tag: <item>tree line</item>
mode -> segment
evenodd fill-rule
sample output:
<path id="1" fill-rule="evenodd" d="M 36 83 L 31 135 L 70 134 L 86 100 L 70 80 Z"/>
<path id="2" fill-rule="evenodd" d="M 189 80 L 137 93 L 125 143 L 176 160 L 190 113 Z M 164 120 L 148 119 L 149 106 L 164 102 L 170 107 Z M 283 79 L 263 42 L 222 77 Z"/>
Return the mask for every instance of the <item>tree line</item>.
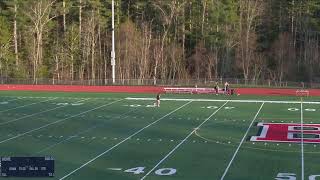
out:
<path id="1" fill-rule="evenodd" d="M 116 79 L 160 79 L 164 80 L 195 79 L 240 78 L 247 80 L 272 80 L 280 83 L 288 80 L 314 82 L 320 80 L 320 0 L 162 0 L 115 0 L 116 64 Z M 86 80 L 111 79 L 111 0 L 0 0 L 0 78 L 29 78 L 35 80 L 42 78 L 49 78 L 55 80 Z"/>

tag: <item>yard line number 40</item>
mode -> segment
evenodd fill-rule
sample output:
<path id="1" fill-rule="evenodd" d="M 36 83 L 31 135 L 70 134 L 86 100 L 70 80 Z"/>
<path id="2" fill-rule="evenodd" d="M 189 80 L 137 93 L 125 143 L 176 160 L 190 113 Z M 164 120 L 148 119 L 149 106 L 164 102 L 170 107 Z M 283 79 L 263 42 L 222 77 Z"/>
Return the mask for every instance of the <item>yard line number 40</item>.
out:
<path id="1" fill-rule="evenodd" d="M 278 173 L 277 177 L 274 179 L 279 180 L 296 180 L 297 178 L 296 179 L 296 174 L 292 173 Z M 320 175 L 310 175 L 308 180 L 318 180 L 320 179 Z"/>
<path id="2" fill-rule="evenodd" d="M 162 176 L 167 176 L 174 175 L 177 171 L 176 169 L 172 168 L 162 168 L 155 171 L 156 176 L 157 175 Z M 145 172 L 145 167 L 137 167 L 129 169 L 128 169 L 123 172 L 129 173 L 138 174 L 146 173 Z"/>

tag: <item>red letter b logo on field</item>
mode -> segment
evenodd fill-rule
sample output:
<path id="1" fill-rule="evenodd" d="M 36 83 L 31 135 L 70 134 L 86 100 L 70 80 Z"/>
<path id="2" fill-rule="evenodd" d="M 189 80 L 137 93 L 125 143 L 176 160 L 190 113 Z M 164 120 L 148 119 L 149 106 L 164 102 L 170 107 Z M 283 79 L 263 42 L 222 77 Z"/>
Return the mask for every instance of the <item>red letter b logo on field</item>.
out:
<path id="1" fill-rule="evenodd" d="M 304 124 L 302 128 L 301 129 L 301 124 L 279 123 L 258 123 L 258 126 L 262 127 L 259 135 L 251 137 L 250 141 L 263 142 L 279 142 L 296 143 L 300 143 L 302 139 L 302 131 L 303 133 L 303 139 L 304 143 L 320 143 L 320 124 Z"/>

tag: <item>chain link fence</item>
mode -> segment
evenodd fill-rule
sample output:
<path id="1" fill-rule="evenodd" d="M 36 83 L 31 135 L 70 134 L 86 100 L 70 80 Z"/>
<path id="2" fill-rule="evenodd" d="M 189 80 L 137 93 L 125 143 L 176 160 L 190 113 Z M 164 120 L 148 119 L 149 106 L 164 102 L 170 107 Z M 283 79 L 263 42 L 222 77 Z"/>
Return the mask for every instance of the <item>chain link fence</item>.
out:
<path id="1" fill-rule="evenodd" d="M 303 82 L 281 81 L 283 82 L 268 80 L 247 80 L 243 79 L 231 78 L 205 79 L 196 79 L 174 80 L 152 79 L 116 79 L 115 83 L 113 83 L 112 79 L 106 79 L 84 80 L 68 80 L 46 79 L 28 79 L 6 78 L 0 78 L 0 84 L 12 84 L 47 85 L 74 85 L 95 86 L 118 85 L 123 85 L 132 86 L 136 85 L 141 86 L 162 86 L 185 87 L 213 87 L 217 82 L 220 87 L 223 87 L 224 83 L 227 82 L 233 87 L 256 87 L 279 88 L 320 88 L 320 82 Z"/>

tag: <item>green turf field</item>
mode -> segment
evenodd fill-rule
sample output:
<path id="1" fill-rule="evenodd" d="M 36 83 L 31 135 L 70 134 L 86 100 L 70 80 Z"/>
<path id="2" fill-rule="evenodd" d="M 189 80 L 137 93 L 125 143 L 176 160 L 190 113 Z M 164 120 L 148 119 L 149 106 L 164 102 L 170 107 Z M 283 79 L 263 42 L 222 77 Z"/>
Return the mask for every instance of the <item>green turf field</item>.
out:
<path id="1" fill-rule="evenodd" d="M 276 97 L 238 96 L 233 97 L 209 95 L 163 95 L 160 108 L 153 107 L 155 95 L 131 94 L 77 93 L 45 93 L 23 92 L 0 92 L 0 156 L 52 156 L 55 160 L 55 172 L 54 177 L 36 179 L 101 180 L 116 180 L 139 179 L 164 180 L 300 180 L 320 180 L 320 144 L 300 142 L 296 143 L 254 142 L 250 141 L 250 136 L 257 136 L 260 130 L 256 123 L 289 123 L 320 124 L 320 98 L 303 98 L 304 103 L 297 97 Z M 9 178 L 13 180 L 24 178 Z"/>

